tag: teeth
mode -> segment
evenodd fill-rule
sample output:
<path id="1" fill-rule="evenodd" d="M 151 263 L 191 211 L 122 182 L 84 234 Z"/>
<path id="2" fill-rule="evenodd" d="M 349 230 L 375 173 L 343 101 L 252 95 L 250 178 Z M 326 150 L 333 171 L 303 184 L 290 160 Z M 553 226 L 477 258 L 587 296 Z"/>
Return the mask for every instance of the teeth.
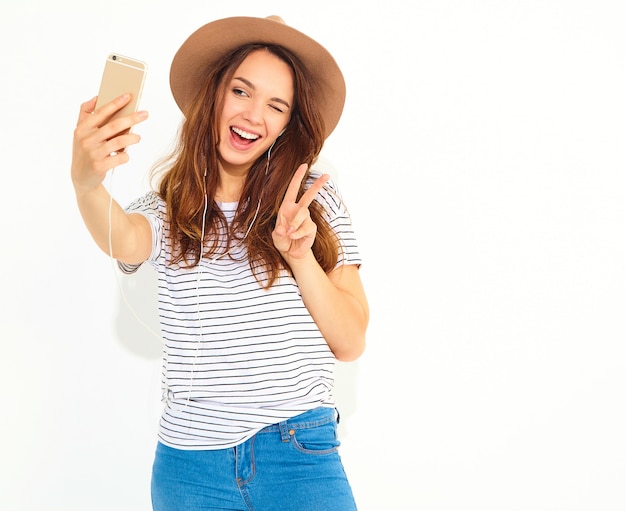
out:
<path id="1" fill-rule="evenodd" d="M 252 134 L 235 127 L 232 128 L 233 133 L 234 132 L 243 138 L 250 140 L 255 140 L 259 138 L 259 135 Z"/>

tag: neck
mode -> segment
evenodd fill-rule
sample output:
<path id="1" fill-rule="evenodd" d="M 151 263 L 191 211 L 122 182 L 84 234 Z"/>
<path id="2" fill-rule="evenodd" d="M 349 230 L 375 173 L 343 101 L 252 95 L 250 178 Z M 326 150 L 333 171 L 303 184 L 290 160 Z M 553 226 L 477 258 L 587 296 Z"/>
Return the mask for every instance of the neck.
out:
<path id="1" fill-rule="evenodd" d="M 215 200 L 221 202 L 238 202 L 240 199 L 248 172 L 248 169 L 244 171 L 241 169 L 230 169 L 220 166 L 219 171 L 219 180 L 215 194 Z"/>

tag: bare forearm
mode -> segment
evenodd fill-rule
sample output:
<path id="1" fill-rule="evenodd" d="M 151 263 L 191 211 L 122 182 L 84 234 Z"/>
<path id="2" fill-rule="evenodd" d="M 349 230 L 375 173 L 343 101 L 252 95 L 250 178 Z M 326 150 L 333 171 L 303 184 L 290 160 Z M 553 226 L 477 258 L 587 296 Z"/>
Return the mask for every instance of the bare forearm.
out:
<path id="1" fill-rule="evenodd" d="M 130 220 L 118 203 L 112 199 L 104 186 L 100 186 L 86 192 L 76 191 L 76 198 L 80 213 L 89 232 L 100 249 L 109 255 L 111 246 L 113 250 L 112 256 L 117 259 L 123 259 L 134 250 L 134 235 Z"/>
<path id="2" fill-rule="evenodd" d="M 80 212 L 88 230 L 99 247 L 120 261 L 131 263 L 143 262 L 149 254 L 151 245 L 151 233 L 147 220 L 139 215 L 126 215 L 117 202 L 113 201 L 102 183 L 108 171 L 128 162 L 129 156 L 125 148 L 138 142 L 140 137 L 128 129 L 147 118 L 147 112 L 137 112 L 108 121 L 114 113 L 124 107 L 130 99 L 130 94 L 125 94 L 95 110 L 96 101 L 95 97 L 81 105 L 79 117 L 74 133 L 71 175 Z"/>
<path id="3" fill-rule="evenodd" d="M 365 336 L 369 315 L 364 293 L 358 278 L 351 277 L 342 280 L 341 276 L 332 279 L 322 270 L 311 252 L 304 258 L 289 262 L 301 292 L 303 300 L 305 304 L 334 354 L 338 360 L 349 361 L 358 358 L 365 348 Z M 350 269 L 346 267 L 335 271 L 357 271 L 354 267 Z M 345 289 L 333 280 L 347 285 Z"/>

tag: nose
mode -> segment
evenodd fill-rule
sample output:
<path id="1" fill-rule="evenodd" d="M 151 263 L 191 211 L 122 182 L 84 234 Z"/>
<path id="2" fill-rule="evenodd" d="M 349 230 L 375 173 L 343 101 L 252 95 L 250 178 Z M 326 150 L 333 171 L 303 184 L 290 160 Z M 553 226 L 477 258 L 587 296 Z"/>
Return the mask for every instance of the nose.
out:
<path id="1" fill-rule="evenodd" d="M 261 102 L 254 101 L 250 101 L 247 105 L 247 107 L 243 114 L 244 119 L 253 124 L 257 125 L 262 123 L 262 106 Z"/>

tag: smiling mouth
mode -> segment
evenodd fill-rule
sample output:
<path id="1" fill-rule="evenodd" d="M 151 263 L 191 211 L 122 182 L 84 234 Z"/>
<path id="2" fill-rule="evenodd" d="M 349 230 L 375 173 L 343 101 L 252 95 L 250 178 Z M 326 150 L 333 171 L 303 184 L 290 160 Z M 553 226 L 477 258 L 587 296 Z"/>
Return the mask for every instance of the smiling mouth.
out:
<path id="1" fill-rule="evenodd" d="M 254 134 L 241 129 L 236 127 L 231 127 L 231 131 L 242 143 L 249 144 L 259 139 L 261 137 L 257 134 Z"/>

